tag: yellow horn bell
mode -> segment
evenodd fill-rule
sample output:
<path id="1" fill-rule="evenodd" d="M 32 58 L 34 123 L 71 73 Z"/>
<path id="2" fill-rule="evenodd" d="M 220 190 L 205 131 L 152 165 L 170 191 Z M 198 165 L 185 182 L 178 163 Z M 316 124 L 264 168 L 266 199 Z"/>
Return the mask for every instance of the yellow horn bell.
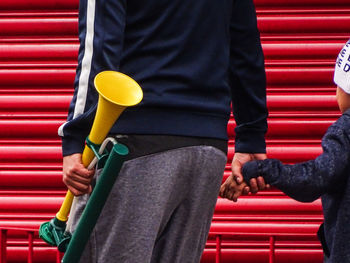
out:
<path id="1" fill-rule="evenodd" d="M 143 97 L 143 93 L 141 88 L 135 80 L 124 74 L 114 71 L 104 71 L 96 75 L 94 82 L 95 87 L 99 94 L 99 98 L 95 117 L 89 136 L 90 141 L 95 144 L 101 144 L 106 137 L 111 128 L 126 107 L 133 106 L 139 103 Z M 67 221 L 72 202 L 74 197 L 72 193 L 68 190 L 65 198 L 58 213 L 56 214 L 56 218 L 61 221 Z M 95 157 L 93 151 L 87 146 L 85 146 L 82 156 L 82 161 L 84 166 L 87 167 L 93 159 Z"/>
<path id="2" fill-rule="evenodd" d="M 106 137 L 109 131 L 120 115 L 126 107 L 137 105 L 142 100 L 143 96 L 142 90 L 136 81 L 124 74 L 113 71 L 105 71 L 97 74 L 94 81 L 95 87 L 99 94 L 99 99 L 95 118 L 89 137 L 90 141 L 95 144 L 101 144 Z M 85 167 L 88 166 L 94 157 L 92 150 L 88 147 L 86 145 L 82 156 L 82 160 Z"/>

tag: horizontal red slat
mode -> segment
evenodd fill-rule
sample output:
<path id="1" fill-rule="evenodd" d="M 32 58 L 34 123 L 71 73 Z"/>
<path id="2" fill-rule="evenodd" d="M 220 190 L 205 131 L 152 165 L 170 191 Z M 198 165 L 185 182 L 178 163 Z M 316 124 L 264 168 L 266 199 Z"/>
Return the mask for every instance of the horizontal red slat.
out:
<path id="1" fill-rule="evenodd" d="M 13 111 L 22 110 L 28 110 L 39 109 L 42 111 L 54 111 L 58 110 L 63 111 L 68 109 L 69 104 L 71 97 L 64 95 L 46 95 L 22 95 L 21 98 L 18 98 L 18 95 L 6 95 L 0 96 L 0 110 L 4 110 L 9 112 Z"/>
<path id="2" fill-rule="evenodd" d="M 73 84 L 75 76 L 75 69 L 35 69 L 17 70 L 13 70 L 9 69 L 7 70 L 0 70 L 0 82 L 3 87 L 10 86 L 22 86 L 26 87 L 55 86 L 61 86 L 65 85 L 73 88 Z"/>
<path id="3" fill-rule="evenodd" d="M 0 44 L 0 57 L 1 61 L 4 61 L 16 59 L 26 60 L 30 59 L 31 60 L 35 60 L 39 61 L 49 59 L 72 59 L 76 60 L 78 52 L 78 44 L 74 43 L 50 44 L 34 44 L 29 43 L 25 44 L 14 44 L 10 45 L 6 44 Z"/>
<path id="4" fill-rule="evenodd" d="M 1 0 L 0 3 L 0 9 L 3 10 L 16 10 L 20 9 L 25 11 L 30 10 L 36 9 L 43 10 L 47 9 L 58 10 L 65 9 L 70 11 L 71 10 L 76 10 L 78 9 L 79 1 L 77 0 L 44 0 L 46 1 L 40 0 L 29 0 L 31 1 L 25 0 Z"/>
<path id="5" fill-rule="evenodd" d="M 57 66 L 65 62 L 75 66 L 76 62 L 78 48 L 78 44 L 54 44 L 15 44 L 11 45 L 5 44 L 0 44 L 0 58 L 3 62 L 7 61 L 12 64 L 4 64 L 8 66 L 17 62 L 17 66 L 20 61 L 23 65 L 31 63 L 33 67 L 40 62 L 45 63 L 56 63 Z M 284 59 L 294 60 L 297 59 L 311 59 L 315 62 L 326 58 L 330 60 L 329 64 L 333 65 L 336 57 L 343 43 L 344 42 L 334 43 L 325 42 L 321 43 L 312 41 L 313 42 L 299 43 L 263 43 L 263 48 L 267 62 L 270 60 L 280 61 Z"/>
<path id="6" fill-rule="evenodd" d="M 62 189 L 66 189 L 62 181 L 62 171 L 43 171 L 39 170 L 29 171 L 8 171 L 0 170 L 0 188 L 8 188 L 12 187 L 15 188 L 24 187 L 29 189 L 40 188 L 40 187 L 45 188 L 56 188 L 61 187 Z"/>
<path id="7" fill-rule="evenodd" d="M 344 43 L 343 41 L 330 42 L 324 41 L 304 41 L 306 40 L 297 42 L 287 41 L 283 42 L 279 41 L 273 42 L 263 42 L 263 49 L 266 61 L 273 59 L 279 61 L 285 59 L 291 60 L 298 59 L 315 59 L 313 60 L 331 59 L 333 64 L 338 54 Z"/>
<path id="8" fill-rule="evenodd" d="M 318 33 L 324 33 L 329 32 L 333 34 L 338 33 L 344 33 L 348 34 L 349 31 L 350 15 L 303 15 L 305 16 L 284 14 L 283 16 L 279 15 L 274 16 L 260 15 L 258 19 L 258 23 L 259 29 L 263 34 L 280 33 L 295 34 Z"/>
<path id="9" fill-rule="evenodd" d="M 0 201 L 1 205 L 0 207 L 0 211 L 9 213 L 10 212 L 26 212 L 35 210 L 40 213 L 47 212 L 53 212 L 55 208 L 59 208 L 61 203 L 63 200 L 64 196 L 60 197 L 55 196 L 51 197 L 46 197 L 44 198 L 40 196 L 0 196 Z"/>
<path id="10" fill-rule="evenodd" d="M 288 8 L 297 6 L 302 8 L 308 6 L 312 6 L 310 7 L 316 8 L 319 6 L 325 6 L 329 7 L 344 6 L 349 7 L 349 2 L 346 0 L 294 0 L 254 0 L 255 5 L 258 7 L 262 7 L 266 9 L 276 6 L 283 6 L 284 8 Z"/>
<path id="11" fill-rule="evenodd" d="M 312 86 L 323 85 L 326 83 L 332 83 L 334 71 L 334 68 L 322 68 L 324 67 L 316 68 L 307 68 L 297 67 L 289 68 L 291 67 L 279 68 L 276 67 L 272 68 L 267 68 L 266 70 L 268 85 L 282 85 L 286 86 L 299 85 L 308 85 Z"/>
<path id="12" fill-rule="evenodd" d="M 0 120 L 0 139 L 10 138 L 14 138 L 18 137 L 23 138 L 46 138 L 48 137 L 59 138 L 57 134 L 58 127 L 63 123 L 62 121 L 48 120 L 24 120 L 20 121 L 8 120 L 3 120 L 5 121 Z"/>
<path id="13" fill-rule="evenodd" d="M 14 70 L 0 70 L 0 82 L 4 85 L 9 85 L 13 86 L 26 84 L 28 86 L 39 85 L 37 86 L 50 85 L 73 85 L 75 74 L 75 69 L 32 69 L 18 70 L 12 69 Z M 328 84 L 332 84 L 334 68 L 304 68 L 300 67 L 294 68 L 274 68 L 266 68 L 268 85 L 308 85 L 312 86 Z"/>
<path id="14" fill-rule="evenodd" d="M 322 149 L 320 144 L 310 145 L 306 145 L 300 144 L 302 145 L 268 145 L 267 150 L 267 154 L 269 158 L 276 158 L 286 163 L 292 163 L 310 160 L 315 158 L 322 153 Z M 229 146 L 228 153 L 228 157 L 229 163 L 232 159 L 234 154 L 234 148 Z"/>
<path id="15" fill-rule="evenodd" d="M 19 164 L 24 163 L 50 163 L 55 162 L 57 163 L 61 161 L 61 148 L 58 146 L 4 146 L 0 145 L 0 164 L 17 163 Z M 278 158 L 285 162 L 305 161 L 317 157 L 322 151 L 320 145 L 316 144 L 317 145 L 269 145 L 267 152 L 270 158 Z M 233 156 L 234 150 L 231 146 L 228 152 L 228 159 L 231 160 Z"/>
<path id="16" fill-rule="evenodd" d="M 78 33 L 78 22 L 77 18 L 68 18 L 61 17 L 63 18 L 10 18 L 0 19 L 0 29 L 1 27 L 0 36 L 29 36 L 33 35 L 38 36 L 72 36 L 76 36 Z"/>
<path id="17" fill-rule="evenodd" d="M 268 107 L 270 112 L 290 110 L 294 111 L 309 110 L 318 110 L 320 111 L 335 110 L 339 111 L 335 95 L 335 87 L 334 89 L 334 93 L 330 95 L 320 95 L 316 96 L 311 94 L 304 95 L 298 94 L 271 94 L 267 96 Z M 42 111 L 59 110 L 63 112 L 67 110 L 72 96 L 62 95 L 47 95 L 22 95 L 19 100 L 18 95 L 4 95 L 0 96 L 0 111 L 5 110 L 9 111 L 30 110 L 36 109 Z M 53 76 L 60 77 L 51 72 L 47 75 L 38 75 L 48 77 Z M 32 80 L 36 80 L 34 75 Z M 15 78 L 15 75 L 12 71 L 13 75 Z"/>
<path id="18" fill-rule="evenodd" d="M 239 213 L 252 213 L 256 214 L 265 213 L 270 215 L 274 213 L 283 211 L 287 214 L 303 212 L 304 214 L 306 210 L 309 214 L 318 213 L 322 211 L 320 199 L 310 203 L 305 203 L 299 202 L 287 197 L 281 197 L 277 199 L 274 197 L 255 198 L 253 197 L 246 197 L 238 200 L 238 202 L 233 202 L 226 199 L 218 198 L 217 205 L 215 211 L 215 215 L 230 214 L 234 210 L 236 214 Z"/>
<path id="19" fill-rule="evenodd" d="M 312 58 L 319 59 L 330 58 L 334 59 L 338 53 L 343 44 L 343 41 L 332 42 L 320 41 L 305 41 L 301 42 L 278 42 L 274 43 L 267 42 L 263 42 L 263 48 L 266 60 L 275 58 L 279 60 L 282 59 L 294 59 L 297 57 L 304 58 Z M 63 58 L 76 59 L 79 45 L 76 43 L 68 43 L 38 44 L 27 43 L 25 44 L 0 44 L 0 59 L 4 60 L 13 59 L 32 59 L 41 60 L 51 58 Z"/>
<path id="20" fill-rule="evenodd" d="M 268 121 L 268 129 L 267 138 L 276 140 L 277 139 L 286 138 L 293 139 L 321 139 L 327 129 L 336 119 L 327 119 L 303 118 L 299 119 L 287 118 L 270 118 Z M 0 120 L 0 136 L 2 140 L 12 138 L 24 139 L 26 138 L 30 139 L 39 138 L 50 138 L 59 140 L 57 132 L 60 125 L 63 124 L 64 120 L 51 120 L 47 119 L 37 120 L 20 120 Z M 232 138 L 234 134 L 235 123 L 232 119 L 229 123 L 228 128 L 229 136 Z"/>
<path id="21" fill-rule="evenodd" d="M 60 147 L 50 146 L 4 146 L 0 145 L 0 163 L 7 162 L 13 162 L 17 163 L 24 162 L 61 162 L 61 151 Z"/>
<path id="22" fill-rule="evenodd" d="M 211 227 L 211 232 L 232 232 L 251 233 L 249 232 L 258 233 L 302 233 L 315 234 L 319 228 L 320 222 L 308 222 L 306 225 L 305 222 L 278 222 L 272 221 L 268 222 L 258 221 L 240 221 L 242 222 L 229 221 L 225 223 L 223 222 L 217 222 L 213 221 Z"/>
<path id="23" fill-rule="evenodd" d="M 338 109 L 338 105 L 336 101 L 335 92 L 335 87 L 334 89 L 334 94 L 330 95 L 323 95 L 321 94 L 316 96 L 314 95 L 291 95 L 287 94 L 279 95 L 269 95 L 267 101 L 269 110 L 276 111 L 280 111 L 287 108 L 292 108 L 296 111 L 301 110 L 310 110 L 312 109 L 317 110 L 321 110 Z"/>
<path id="24" fill-rule="evenodd" d="M 223 199 L 219 198 L 217 204 L 214 215 L 222 217 L 230 215 L 234 210 L 236 215 L 241 214 L 255 215 L 257 218 L 261 218 L 263 214 L 264 216 L 269 214 L 271 221 L 273 218 L 274 213 L 279 216 L 282 212 L 289 215 L 304 214 L 315 215 L 321 212 L 320 200 L 317 200 L 311 203 L 301 203 L 286 197 L 277 198 L 272 196 L 263 198 L 255 197 L 243 197 L 236 203 Z M 20 212 L 29 211 L 35 207 L 37 208 L 37 212 L 40 213 L 49 211 L 53 212 L 60 204 L 64 196 L 39 196 L 23 195 L 19 196 L 11 195 L 0 195 L 0 212 L 6 212 L 15 211 Z M 46 179 L 49 181 L 53 177 L 48 174 Z M 216 229 L 216 231 L 220 231 L 223 229 Z M 58 178 L 53 178 L 57 182 Z M 37 176 L 38 177 L 33 180 L 41 178 Z M 230 231 L 236 231 L 235 229 Z"/>
<path id="25" fill-rule="evenodd" d="M 279 139 L 293 139 L 301 141 L 307 139 L 316 139 L 320 140 L 323 136 L 330 125 L 334 123 L 335 119 L 318 119 L 310 117 L 311 118 L 294 118 L 268 118 L 268 131 L 266 137 L 267 138 L 275 141 Z M 228 133 L 230 138 L 233 138 L 235 134 L 234 129 L 236 125 L 232 119 L 228 125 Z M 0 125 L 1 128 L 1 122 Z"/>
<path id="26" fill-rule="evenodd" d="M 79 0 L 48 0 L 44 1 L 40 0 L 31 0 L 29 5 L 27 0 L 2 0 L 0 6 L 1 10 L 7 9 L 11 10 L 21 9 L 28 10 L 36 8 L 42 10 L 49 9 L 53 9 L 57 10 L 64 9 L 74 10 L 78 8 Z M 348 1 L 346 0 L 291 0 L 254 0 L 257 7 L 262 7 L 266 8 L 276 6 L 282 6 L 286 8 L 291 7 L 298 6 L 300 7 L 311 6 L 314 8 L 321 6 L 333 7 L 340 6 L 348 6 Z"/>

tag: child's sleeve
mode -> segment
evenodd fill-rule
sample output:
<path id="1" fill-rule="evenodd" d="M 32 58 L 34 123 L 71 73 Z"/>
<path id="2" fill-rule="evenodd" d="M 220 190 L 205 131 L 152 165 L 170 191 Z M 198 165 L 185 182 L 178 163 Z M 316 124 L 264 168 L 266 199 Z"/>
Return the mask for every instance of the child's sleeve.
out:
<path id="1" fill-rule="evenodd" d="M 339 127 L 339 123 L 335 123 L 328 130 L 322 141 L 323 153 L 314 160 L 309 161 L 292 165 L 284 165 L 279 160 L 273 159 L 268 159 L 261 161 L 255 161 L 247 163 L 242 170 L 245 182 L 249 182 L 251 178 L 255 178 L 259 176 L 264 177 L 265 181 L 281 190 L 289 196 L 299 201 L 306 202 L 311 202 L 317 199 L 325 193 L 339 190 L 339 186 L 347 179 L 347 173 L 344 171 L 349 168 L 350 150 L 349 135 L 346 129 Z"/>

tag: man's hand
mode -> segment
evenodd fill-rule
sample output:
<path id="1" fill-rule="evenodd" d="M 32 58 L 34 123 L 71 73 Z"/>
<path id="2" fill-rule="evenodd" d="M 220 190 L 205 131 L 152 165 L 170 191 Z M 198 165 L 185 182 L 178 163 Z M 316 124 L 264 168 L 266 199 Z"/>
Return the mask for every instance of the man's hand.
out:
<path id="1" fill-rule="evenodd" d="M 90 170 L 86 169 L 82 163 L 81 154 L 77 153 L 78 154 L 73 154 L 69 156 L 65 156 L 63 159 L 63 181 L 71 192 L 76 196 L 82 195 L 87 193 L 91 193 L 92 190 L 91 183 L 94 174 L 94 170 Z"/>
<path id="2" fill-rule="evenodd" d="M 241 195 L 242 195 L 243 190 L 248 187 L 246 183 L 244 182 L 240 184 L 237 184 L 236 180 L 234 179 L 232 173 L 221 186 L 219 194 L 220 197 L 225 198 L 226 198 L 235 202 L 237 202 L 238 197 Z"/>
<path id="3" fill-rule="evenodd" d="M 236 180 L 237 184 L 241 184 L 243 181 L 242 168 L 245 163 L 254 160 L 263 160 L 267 158 L 266 154 L 260 154 L 240 153 L 235 153 L 231 166 L 233 178 Z M 243 194 L 247 194 L 251 191 L 252 193 L 256 193 L 260 190 L 266 189 L 266 185 L 264 180 L 261 176 L 256 179 L 251 179 L 249 183 L 249 188 L 248 186 L 244 189 Z"/>

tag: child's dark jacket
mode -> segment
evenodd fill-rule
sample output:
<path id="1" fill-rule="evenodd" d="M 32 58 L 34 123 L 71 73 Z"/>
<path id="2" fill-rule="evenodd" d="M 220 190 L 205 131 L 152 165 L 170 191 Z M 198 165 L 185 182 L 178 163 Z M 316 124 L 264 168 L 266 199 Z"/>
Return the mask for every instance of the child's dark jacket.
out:
<path id="1" fill-rule="evenodd" d="M 322 140 L 323 153 L 314 160 L 309 161 L 292 165 L 283 165 L 279 160 L 273 159 L 268 159 L 261 161 L 255 161 L 247 163 L 243 168 L 243 175 L 246 182 L 258 176 L 263 176 L 266 182 L 278 188 L 291 197 L 302 202 L 311 202 L 322 196 L 322 202 L 324 217 L 324 223 L 321 227 L 319 233 L 326 257 L 324 262 L 341 263 L 350 262 L 350 180 L 348 179 L 350 174 L 350 110 L 348 110 L 332 125 L 329 128 Z"/>

